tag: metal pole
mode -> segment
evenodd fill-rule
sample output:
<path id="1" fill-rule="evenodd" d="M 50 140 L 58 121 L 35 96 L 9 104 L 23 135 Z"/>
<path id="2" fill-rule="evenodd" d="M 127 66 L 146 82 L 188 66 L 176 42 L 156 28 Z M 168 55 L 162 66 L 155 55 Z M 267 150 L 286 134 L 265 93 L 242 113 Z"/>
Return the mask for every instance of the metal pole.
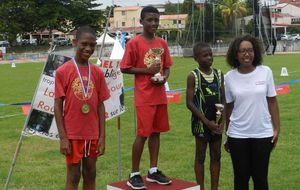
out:
<path id="1" fill-rule="evenodd" d="M 180 37 L 179 32 L 179 26 L 178 21 L 179 23 L 179 0 L 177 2 L 177 13 L 178 17 L 177 22 L 177 54 L 179 57 L 179 35 Z"/>
<path id="2" fill-rule="evenodd" d="M 112 7 L 110 7 L 109 12 L 106 19 L 107 19 L 106 22 L 105 31 L 104 29 L 104 34 L 100 50 L 99 59 L 101 59 L 104 45 L 106 35 L 108 30 L 108 26 L 109 18 L 111 13 Z"/>
<path id="3" fill-rule="evenodd" d="M 23 133 L 25 130 L 26 126 L 25 124 L 22 130 L 21 135 L 18 142 L 14 156 L 12 162 L 8 175 L 4 188 L 4 190 L 7 190 L 10 182 L 13 171 L 16 164 L 16 162 L 18 155 L 19 154 L 22 143 L 23 137 L 24 137 Z"/>
<path id="4" fill-rule="evenodd" d="M 212 4 L 213 6 L 213 24 L 212 22 L 213 26 L 213 38 L 212 43 L 215 44 L 215 5 L 214 0 Z"/>
<path id="5" fill-rule="evenodd" d="M 234 12 L 235 18 L 235 37 L 239 36 L 238 35 L 237 28 L 237 8 L 238 0 L 237 0 L 235 6 L 235 14 Z"/>
<path id="6" fill-rule="evenodd" d="M 120 181 L 122 178 L 122 171 L 121 156 L 121 144 L 120 137 L 121 139 L 120 130 L 121 124 L 120 126 L 121 121 L 120 120 L 120 116 L 118 116 L 117 119 L 118 137 L 118 176 Z"/>
<path id="7" fill-rule="evenodd" d="M 203 8 L 203 42 L 207 41 L 205 39 L 206 34 L 204 33 L 206 33 L 205 28 L 205 11 L 206 13 L 205 8 Z M 206 0 L 205 0 L 204 5 L 205 7 L 206 5 Z"/>
<path id="8" fill-rule="evenodd" d="M 192 28 L 192 41 L 194 45 L 195 41 L 195 37 L 194 30 L 195 30 L 194 23 L 195 25 L 194 20 L 194 1 L 192 1 L 192 25 L 193 23 Z"/>

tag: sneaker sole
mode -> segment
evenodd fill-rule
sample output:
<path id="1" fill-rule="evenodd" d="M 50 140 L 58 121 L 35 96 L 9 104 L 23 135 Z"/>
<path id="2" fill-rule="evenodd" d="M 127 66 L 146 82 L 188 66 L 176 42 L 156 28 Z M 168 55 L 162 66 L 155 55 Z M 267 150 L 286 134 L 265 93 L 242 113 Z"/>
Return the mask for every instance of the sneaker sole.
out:
<path id="1" fill-rule="evenodd" d="M 172 183 L 171 179 L 169 182 L 165 182 L 165 183 L 157 181 L 157 180 L 146 177 L 146 181 L 150 182 L 154 183 L 153 182 L 157 183 L 161 185 L 168 185 Z"/>
<path id="2" fill-rule="evenodd" d="M 142 189 L 147 189 L 147 187 L 145 186 L 139 187 L 135 187 L 128 181 L 127 180 L 127 185 L 133 189 L 137 190 Z"/>

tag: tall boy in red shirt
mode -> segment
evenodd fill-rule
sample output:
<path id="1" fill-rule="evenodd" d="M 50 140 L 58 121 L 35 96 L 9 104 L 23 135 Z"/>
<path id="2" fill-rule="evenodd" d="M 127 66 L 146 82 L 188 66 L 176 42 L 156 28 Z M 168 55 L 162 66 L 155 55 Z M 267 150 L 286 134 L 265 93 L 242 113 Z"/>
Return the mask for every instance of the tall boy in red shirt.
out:
<path id="1" fill-rule="evenodd" d="M 135 105 L 137 116 L 137 134 L 132 149 L 132 170 L 127 185 L 134 189 L 142 189 L 146 188 L 140 174 L 139 169 L 140 161 L 146 139 L 148 139 L 149 152 L 150 156 L 150 168 L 146 180 L 151 182 L 155 182 L 163 185 L 170 184 L 172 181 L 157 169 L 160 141 L 160 133 L 168 131 L 169 129 L 167 106 L 167 99 L 164 85 L 169 75 L 169 68 L 172 64 L 167 44 L 163 39 L 155 36 L 155 33 L 159 25 L 159 13 L 157 9 L 150 6 L 142 8 L 140 22 L 143 26 L 143 31 L 141 35 L 138 35 L 129 41 L 126 46 L 125 53 L 121 62 L 121 72 L 135 75 Z"/>
<path id="2" fill-rule="evenodd" d="M 95 190 L 96 166 L 97 157 L 104 154 L 105 148 L 105 110 L 103 102 L 110 96 L 102 71 L 94 65 L 89 63 L 89 59 L 95 50 L 96 42 L 95 32 L 88 26 L 78 28 L 76 35 L 76 39 L 72 42 L 76 49 L 76 53 L 75 57 L 58 68 L 56 72 L 55 83 L 55 117 L 58 129 L 60 141 L 60 152 L 66 156 L 67 172 L 66 190 L 77 190 L 81 175 L 81 167 L 82 165 L 83 187 L 84 190 Z"/>

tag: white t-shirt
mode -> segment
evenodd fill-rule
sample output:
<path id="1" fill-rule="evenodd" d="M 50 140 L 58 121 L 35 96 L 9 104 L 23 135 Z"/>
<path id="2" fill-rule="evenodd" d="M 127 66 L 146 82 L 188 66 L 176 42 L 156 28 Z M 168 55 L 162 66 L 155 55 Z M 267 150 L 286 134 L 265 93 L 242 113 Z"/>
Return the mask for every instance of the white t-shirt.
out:
<path id="1" fill-rule="evenodd" d="M 272 97 L 276 96 L 275 87 L 272 72 L 270 68 L 266 66 L 260 65 L 255 68 L 255 70 L 250 73 L 244 74 L 239 73 L 237 69 L 234 69 L 228 72 L 225 76 L 225 89 L 226 103 L 234 102 L 234 107 L 231 114 L 230 118 L 230 122 L 228 127 L 227 134 L 229 137 L 238 138 L 262 138 L 269 137 L 273 136 L 273 129 L 272 125 L 271 116 L 268 109 L 267 97 Z"/>

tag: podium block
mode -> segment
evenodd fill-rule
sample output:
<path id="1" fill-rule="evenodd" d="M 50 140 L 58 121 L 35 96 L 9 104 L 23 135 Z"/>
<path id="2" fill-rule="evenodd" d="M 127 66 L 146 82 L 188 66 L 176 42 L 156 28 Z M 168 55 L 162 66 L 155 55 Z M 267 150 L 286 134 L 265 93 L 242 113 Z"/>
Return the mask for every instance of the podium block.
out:
<path id="1" fill-rule="evenodd" d="M 171 184 L 167 185 L 160 185 L 156 183 L 147 182 L 145 178 L 146 178 L 144 175 L 143 179 L 145 184 L 147 188 L 147 190 L 200 190 L 200 185 L 190 182 L 179 179 L 173 178 L 171 178 L 172 182 Z M 133 190 L 126 184 L 127 180 L 123 180 L 125 181 L 115 182 L 108 185 L 107 186 L 107 190 Z"/>

